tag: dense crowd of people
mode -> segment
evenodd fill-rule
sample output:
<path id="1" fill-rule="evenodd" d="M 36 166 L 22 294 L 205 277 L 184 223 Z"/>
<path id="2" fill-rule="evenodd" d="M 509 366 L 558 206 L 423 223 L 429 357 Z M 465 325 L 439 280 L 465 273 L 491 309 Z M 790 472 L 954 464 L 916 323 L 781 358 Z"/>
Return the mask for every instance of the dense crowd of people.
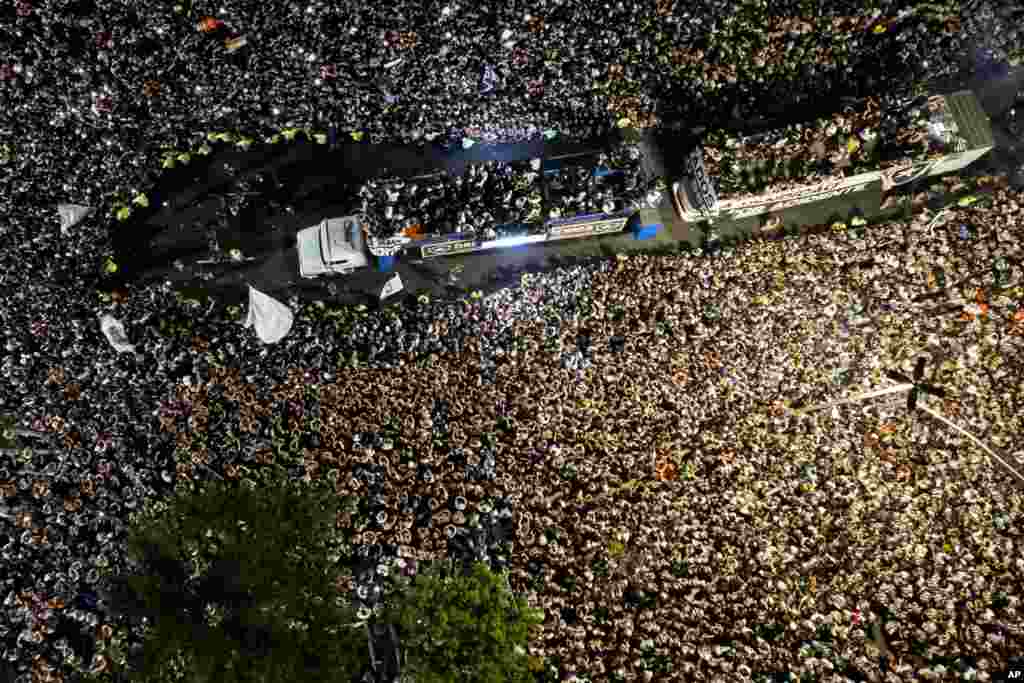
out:
<path id="1" fill-rule="evenodd" d="M 963 23 L 962 27 L 966 35 L 979 37 L 974 46 L 977 51 L 983 52 L 980 67 L 990 69 L 995 73 L 1024 64 L 1024 42 L 1020 23 L 1024 15 L 1024 11 L 1018 4 L 993 0 L 973 0 L 962 8 Z"/>
<path id="2" fill-rule="evenodd" d="M 243 478 L 265 463 L 272 413 L 293 421 L 309 455 L 294 475 L 350 478 L 352 458 L 367 455 L 354 433 L 383 435 L 372 472 L 392 513 L 353 531 L 352 543 L 371 556 L 437 557 L 470 524 L 465 510 L 515 523 L 496 527 L 486 553 L 549 617 L 531 661 L 579 677 L 706 676 L 851 667 L 900 679 L 908 666 L 999 668 L 1021 647 L 1019 537 L 1022 499 L 986 452 L 939 421 L 871 402 L 798 420 L 785 403 L 820 401 L 872 387 L 879 370 L 910 360 L 922 338 L 946 348 L 934 378 L 961 399 L 936 407 L 1021 469 L 1019 360 L 1022 335 L 1020 195 L 1004 190 L 943 224 L 915 223 L 903 252 L 881 251 L 897 226 L 873 228 L 869 238 L 807 237 L 796 250 L 770 241 L 707 258 L 681 256 L 608 261 L 537 275 L 475 303 L 415 302 L 398 312 L 304 310 L 286 341 L 268 348 L 239 326 L 240 312 L 186 303 L 167 286 L 96 291 L 110 246 L 109 198 L 153 183 L 167 148 L 182 149 L 211 130 L 240 130 L 259 138 L 287 127 L 339 127 L 378 141 L 524 140 L 550 130 L 580 140 L 618 125 L 643 126 L 756 116 L 765 102 L 807 101 L 863 75 L 862 89 L 889 89 L 941 71 L 962 42 L 953 13 L 903 13 L 892 3 L 793 3 L 769 10 L 757 3 L 473 4 L 450 2 L 338 5 L 319 3 L 124 4 L 95 0 L 5 3 L 0 19 L 0 239 L 0 281 L 5 287 L 0 402 L 19 424 L 3 435 L 33 448 L 3 448 L 0 464 L 0 663 L 16 682 L 65 680 L 77 669 L 104 675 L 142 635 L 106 618 L 102 596 L 105 576 L 125 569 L 121 545 L 131 512 L 200 477 Z M 630 190 L 628 174 L 594 183 L 627 185 L 581 198 L 571 173 L 554 196 L 569 212 L 598 207 Z M 114 354 L 96 320 L 105 311 L 123 321 L 138 353 Z M 61 201 L 100 209 L 65 235 L 54 209 Z M 402 500 L 403 475 L 383 453 L 416 460 L 417 490 Z M 451 444 L 444 462 L 416 447 L 426 433 Z M 937 294 L 945 281 L 954 315 L 912 296 Z M 454 228 L 480 219 L 434 203 Z M 372 614 L 374 589 L 365 582 L 352 593 Z M 666 519 L 687 532 L 685 545 L 662 535 Z M 513 194 L 527 165 L 511 165 Z M 520 220 L 532 197 L 505 217 Z M 884 622 L 883 638 L 864 627 Z M 399 405 L 401 424 L 385 424 Z"/>
<path id="3" fill-rule="evenodd" d="M 4 6 L 0 82 L 7 104 L 0 113 L 0 181 L 6 189 L 0 199 L 7 238 L 55 256 L 32 265 L 5 249 L 4 274 L 13 281 L 56 278 L 68 284 L 91 276 L 110 254 L 111 204 L 149 191 L 173 151 L 177 156 L 207 145 L 207 132 L 229 130 L 257 143 L 286 129 L 339 130 L 341 139 L 448 143 L 535 139 L 552 134 L 578 140 L 614 126 L 692 125 L 759 116 L 763 103 L 828 102 L 827 93 L 850 94 L 852 75 L 872 79 L 859 90 L 900 91 L 924 69 L 933 76 L 956 67 L 952 56 L 966 42 L 939 3 L 908 13 L 893 3 L 849 4 L 795 2 L 767 11 L 756 3 L 706 3 L 686 8 L 670 2 L 587 5 L 534 2 L 509 8 L 434 2 L 353 8 L 319 3 L 295 3 L 275 9 L 243 2 L 138 7 L 98 0 L 60 0 L 43 5 L 26 0 Z M 74 245 L 38 231 L 61 201 L 97 207 L 96 216 L 77 227 Z M 1008 21 L 997 14 L 977 36 L 1007 34 L 990 29 Z"/>
<path id="4" fill-rule="evenodd" d="M 436 2 L 382 7 L 292 3 L 276 10 L 240 2 L 143 8 L 94 0 L 66 0 L 45 5 L 25 2 L 10 5 L 0 72 L 9 103 L 0 120 L 11 141 L 15 177 L 29 159 L 52 178 L 45 194 L 91 205 L 113 191 L 143 183 L 147 169 L 158 167 L 161 152 L 211 130 L 244 130 L 257 139 L 290 126 L 323 130 L 332 125 L 361 134 L 363 140 L 443 141 L 475 136 L 478 141 L 532 139 L 551 129 L 568 138 L 586 138 L 625 117 L 635 125 L 654 123 L 674 108 L 658 97 L 671 92 L 693 124 L 738 110 L 740 116 L 757 116 L 760 104 L 818 97 L 859 73 L 872 73 L 874 92 L 909 76 L 902 65 L 934 75 L 955 63 L 942 57 L 961 49 L 957 32 L 938 15 L 901 13 L 894 4 L 843 7 L 830 2 L 818 15 L 807 2 L 768 11 L 756 3 L 676 7 L 671 2 L 600 5 L 535 3 L 497 7 Z M 39 200 L 40 183 L 21 177 L 8 201 Z M 890 69 L 856 69 L 892 51 Z M 77 151 L 43 144 L 45 139 L 61 138 Z M 229 52 L 228 42 L 240 37 L 245 43 Z"/>
<path id="5" fill-rule="evenodd" d="M 490 162 L 482 164 L 472 164 L 464 175 L 454 176 L 444 173 L 421 180 L 370 181 L 361 189 L 365 199 L 362 209 L 368 220 L 372 236 L 384 239 L 400 234 L 410 235 L 468 233 L 484 237 L 485 233 L 505 224 L 539 223 L 541 216 L 542 201 L 541 188 L 541 170 L 534 170 L 529 162 L 512 163 Z"/>
<path id="6" fill-rule="evenodd" d="M 375 179 L 364 184 L 358 193 L 363 200 L 360 208 L 372 237 L 385 240 L 396 235 L 416 236 L 461 233 L 484 239 L 543 233 L 548 220 L 597 213 L 614 214 L 645 206 L 656 181 L 641 165 L 639 145 L 619 144 L 593 158 L 589 155 L 569 160 L 559 160 L 556 168 L 545 170 L 540 159 L 521 162 L 490 162 L 470 164 L 465 174 L 457 176 L 442 172 L 426 177 L 410 179 Z"/>
<path id="7" fill-rule="evenodd" d="M 582 678 L 673 671 L 691 681 L 727 672 L 852 670 L 877 673 L 881 654 L 894 681 L 911 668 L 996 670 L 1023 644 L 1019 614 L 1022 502 L 1013 477 L 984 448 L 1022 472 L 1019 361 L 1024 332 L 1020 194 L 993 188 L 992 203 L 857 232 L 753 243 L 706 256 L 632 257 L 526 276 L 520 286 L 461 303 L 421 301 L 379 312 L 351 310 L 338 316 L 307 306 L 284 342 L 268 348 L 232 322 L 240 311 L 197 311 L 165 291 L 129 291 L 103 307 L 124 322 L 139 354 L 115 355 L 87 319 L 94 307 L 46 298 L 41 285 L 14 291 L 5 315 L 4 395 L 18 401 L 20 422 L 48 448 L 6 452 L 3 469 L 4 658 L 43 669 L 115 667 L 98 648 L 140 637 L 103 616 L 102 577 L 125 568 L 118 544 L 130 512 L 204 477 L 259 480 L 260 467 L 274 460 L 274 429 L 300 435 L 299 459 L 288 465 L 297 477 L 323 477 L 373 493 L 374 509 L 350 521 L 352 547 L 386 568 L 343 583 L 370 616 L 398 557 L 407 565 L 444 555 L 449 541 L 510 569 L 514 586 L 550 615 L 532 660 Z M 794 410 L 884 387 L 883 371 L 908 367 L 922 350 L 930 356 L 928 381 L 946 388 L 950 400 L 929 407 L 982 440 L 984 449 L 936 417 L 907 414 L 904 403 L 874 399 L 800 416 Z M 473 512 L 501 528 L 473 546 L 468 537 Z M 870 635 L 872 622 L 885 623 L 886 645 Z M 665 519 L 687 534 L 663 537 Z M 884 248 L 901 235 L 905 250 Z"/>

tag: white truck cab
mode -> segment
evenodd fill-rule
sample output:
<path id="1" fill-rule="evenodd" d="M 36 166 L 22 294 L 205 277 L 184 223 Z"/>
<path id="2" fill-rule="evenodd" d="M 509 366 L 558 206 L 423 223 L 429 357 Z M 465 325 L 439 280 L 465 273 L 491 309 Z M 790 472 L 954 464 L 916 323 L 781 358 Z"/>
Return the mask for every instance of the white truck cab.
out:
<path id="1" fill-rule="evenodd" d="M 316 278 L 322 275 L 339 274 L 346 274 L 368 265 L 362 221 L 357 215 L 344 217 L 324 219 L 321 223 L 298 232 L 297 245 L 300 275 L 304 278 Z"/>

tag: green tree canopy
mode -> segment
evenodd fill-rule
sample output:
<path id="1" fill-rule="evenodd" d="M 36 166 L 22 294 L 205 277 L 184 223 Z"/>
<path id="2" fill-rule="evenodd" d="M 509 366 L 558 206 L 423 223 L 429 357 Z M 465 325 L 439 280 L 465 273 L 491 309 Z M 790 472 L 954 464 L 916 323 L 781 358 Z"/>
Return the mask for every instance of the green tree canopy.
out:
<path id="1" fill-rule="evenodd" d="M 467 573 L 460 565 L 444 562 L 432 566 L 409 582 L 385 610 L 383 619 L 395 625 L 399 633 L 405 661 L 403 673 L 411 674 L 418 683 L 446 683 L 458 681 L 477 683 L 497 683 L 533 681 L 527 666 L 526 648 L 532 626 L 543 623 L 543 612 L 529 608 L 524 598 L 515 596 L 509 591 L 506 575 L 493 573 L 484 563 L 475 563 Z"/>
<path id="2" fill-rule="evenodd" d="M 348 683 L 369 662 L 365 630 L 359 627 L 347 595 L 339 593 L 336 584 L 345 543 L 335 525 L 339 502 L 329 489 L 300 484 L 278 476 L 261 486 L 215 482 L 139 514 L 129 534 L 128 553 L 139 570 L 121 581 L 118 601 L 122 612 L 149 617 L 142 666 L 131 672 L 131 680 L 146 683 L 185 681 L 189 683 L 277 683 L 290 680 L 323 683 Z"/>

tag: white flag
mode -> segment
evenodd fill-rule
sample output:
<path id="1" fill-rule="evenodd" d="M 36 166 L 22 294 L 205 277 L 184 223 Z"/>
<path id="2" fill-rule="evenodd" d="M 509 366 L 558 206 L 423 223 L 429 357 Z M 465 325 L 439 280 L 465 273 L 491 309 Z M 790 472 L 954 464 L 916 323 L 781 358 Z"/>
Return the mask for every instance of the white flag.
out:
<path id="1" fill-rule="evenodd" d="M 119 352 L 135 353 L 135 346 L 130 343 L 124 330 L 122 323 L 108 314 L 99 317 L 101 329 L 108 341 L 115 350 Z"/>
<path id="2" fill-rule="evenodd" d="M 480 90 L 481 94 L 487 94 L 495 90 L 500 84 L 500 79 L 497 73 L 491 65 L 485 65 L 481 80 L 481 86 Z"/>
<path id="3" fill-rule="evenodd" d="M 477 143 L 470 138 L 463 138 L 462 145 L 464 149 L 468 149 Z"/>
<path id="4" fill-rule="evenodd" d="M 92 207 L 73 204 L 59 204 L 57 208 L 60 217 L 61 223 L 60 229 L 62 234 L 66 235 L 68 230 L 79 223 L 96 210 Z"/>
<path id="5" fill-rule="evenodd" d="M 385 299 L 403 289 L 403 284 L 398 273 L 395 273 L 394 276 L 385 283 L 380 295 L 381 300 Z"/>
<path id="6" fill-rule="evenodd" d="M 284 304 L 250 286 L 249 291 L 250 295 L 248 315 L 244 327 L 254 327 L 259 339 L 266 344 L 275 344 L 288 334 L 294 322 L 293 312 Z"/>

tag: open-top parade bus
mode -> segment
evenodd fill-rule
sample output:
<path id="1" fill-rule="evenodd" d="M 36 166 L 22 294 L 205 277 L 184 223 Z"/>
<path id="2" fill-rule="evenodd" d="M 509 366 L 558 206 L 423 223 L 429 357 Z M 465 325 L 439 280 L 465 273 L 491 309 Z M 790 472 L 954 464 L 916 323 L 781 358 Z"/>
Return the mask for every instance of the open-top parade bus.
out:
<path id="1" fill-rule="evenodd" d="M 954 172 L 976 161 L 995 146 L 990 123 L 973 92 L 963 91 L 943 96 L 923 96 L 908 102 L 868 99 L 832 117 L 805 124 L 799 124 L 747 137 L 734 137 L 716 131 L 706 135 L 703 144 L 687 153 L 684 176 L 672 184 L 672 199 L 679 217 L 688 222 L 737 220 L 876 188 L 884 194 L 921 179 Z"/>
<path id="2" fill-rule="evenodd" d="M 608 152 L 525 162 L 473 164 L 464 176 L 453 178 L 444 174 L 430 180 L 440 186 L 433 194 L 440 206 L 432 213 L 433 202 L 429 196 L 421 201 L 422 209 L 409 211 L 413 215 L 399 215 L 396 210 L 383 209 L 386 219 L 392 221 L 391 237 L 376 235 L 377 245 L 371 240 L 371 252 L 382 241 L 401 242 L 401 250 L 422 259 L 622 232 L 640 209 L 660 200 L 652 179 L 644 177 L 637 148 L 623 145 Z M 397 192 L 389 188 L 384 191 L 394 198 Z M 373 207 L 365 206 L 366 213 L 373 212 Z"/>
<path id="3" fill-rule="evenodd" d="M 441 172 L 405 179 L 384 179 L 367 182 L 360 190 L 362 205 L 355 216 L 324 221 L 301 232 L 298 246 L 303 277 L 349 272 L 358 259 L 353 250 L 367 250 L 386 268 L 400 254 L 423 259 L 616 233 L 625 230 L 641 209 L 657 204 L 661 198 L 655 179 L 647 177 L 641 166 L 639 148 L 625 143 L 605 152 L 526 161 L 473 163 L 462 176 Z M 331 225 L 350 225 L 357 220 L 363 240 L 346 240 L 341 233 L 332 233 Z"/>

